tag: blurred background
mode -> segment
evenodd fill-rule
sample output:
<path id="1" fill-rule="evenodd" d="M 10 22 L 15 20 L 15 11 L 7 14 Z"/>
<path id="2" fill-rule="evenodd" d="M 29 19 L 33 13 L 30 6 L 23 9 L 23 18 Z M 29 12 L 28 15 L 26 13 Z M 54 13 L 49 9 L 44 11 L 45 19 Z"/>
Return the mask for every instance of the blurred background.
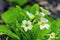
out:
<path id="1" fill-rule="evenodd" d="M 27 3 L 22 6 L 23 7 L 28 4 L 31 5 L 35 4 L 36 3 L 37 3 L 42 7 L 50 11 L 51 12 L 51 16 L 54 18 L 59 18 L 60 16 L 60 0 L 29 0 Z M 5 0 L 0 0 L 0 17 L 2 13 L 8 10 L 9 7 L 15 5 L 14 3 L 9 3 Z M 3 23 L 2 19 L 1 21 L 1 16 L 0 18 L 0 23 Z"/>

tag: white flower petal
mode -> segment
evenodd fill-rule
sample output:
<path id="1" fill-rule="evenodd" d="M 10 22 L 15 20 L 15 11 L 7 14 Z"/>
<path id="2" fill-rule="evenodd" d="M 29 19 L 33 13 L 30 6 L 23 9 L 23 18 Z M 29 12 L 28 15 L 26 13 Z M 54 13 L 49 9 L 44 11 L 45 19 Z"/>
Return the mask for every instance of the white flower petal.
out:
<path id="1" fill-rule="evenodd" d="M 25 28 L 24 28 L 25 31 L 29 30 Z"/>
<path id="2" fill-rule="evenodd" d="M 24 24 L 28 22 L 25 20 L 21 23 Z"/>
<path id="3" fill-rule="evenodd" d="M 40 29 L 44 29 L 46 27 L 44 26 L 40 26 Z"/>
<path id="4" fill-rule="evenodd" d="M 42 10 L 44 10 L 44 8 L 42 7 L 39 8 Z"/>
<path id="5" fill-rule="evenodd" d="M 29 11 L 26 11 L 26 13 L 29 13 Z"/>
<path id="6" fill-rule="evenodd" d="M 52 14 L 48 11 L 47 10 L 48 15 L 50 15 Z"/>
<path id="7" fill-rule="evenodd" d="M 29 17 L 31 19 L 35 18 L 34 14 L 33 16 L 32 13 L 29 13 L 28 10 L 26 13 Z"/>
<path id="8" fill-rule="evenodd" d="M 29 30 L 31 30 L 33 26 L 31 25 L 30 24 Z"/>
<path id="9" fill-rule="evenodd" d="M 28 24 L 31 25 L 31 23 L 32 22 L 28 21 Z"/>
<path id="10" fill-rule="evenodd" d="M 51 38 L 48 38 L 48 40 L 51 40 Z"/>
<path id="11" fill-rule="evenodd" d="M 29 16 L 31 16 L 31 15 L 27 10 L 26 14 Z"/>
<path id="12" fill-rule="evenodd" d="M 23 21 L 22 22 L 21 28 L 22 27 L 26 27 L 24 25 L 26 24 L 26 20 L 25 20 Z"/>
<path id="13" fill-rule="evenodd" d="M 50 26 L 49 24 L 45 24 L 45 26 L 48 30 Z"/>
<path id="14" fill-rule="evenodd" d="M 45 18 L 41 18 L 41 21 L 46 22 L 48 22 L 48 19 Z"/>

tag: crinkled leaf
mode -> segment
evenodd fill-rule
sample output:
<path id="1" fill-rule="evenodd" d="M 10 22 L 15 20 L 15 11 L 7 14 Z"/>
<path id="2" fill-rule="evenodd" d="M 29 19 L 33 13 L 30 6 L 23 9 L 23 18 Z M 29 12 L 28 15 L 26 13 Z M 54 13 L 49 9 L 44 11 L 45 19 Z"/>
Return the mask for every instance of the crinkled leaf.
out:
<path id="1" fill-rule="evenodd" d="M 16 8 L 13 7 L 11 8 L 3 14 L 2 13 L 2 18 L 4 22 L 9 23 L 15 23 L 16 16 L 17 17 L 19 17 L 19 15 L 16 9 Z"/>
<path id="2" fill-rule="evenodd" d="M 22 20 L 27 19 L 28 19 L 25 11 L 20 8 L 18 5 L 16 8 L 12 7 L 7 11 L 3 14 L 2 13 L 2 18 L 4 22 L 11 24 L 15 24 L 16 22 L 16 18 L 21 24 Z"/>

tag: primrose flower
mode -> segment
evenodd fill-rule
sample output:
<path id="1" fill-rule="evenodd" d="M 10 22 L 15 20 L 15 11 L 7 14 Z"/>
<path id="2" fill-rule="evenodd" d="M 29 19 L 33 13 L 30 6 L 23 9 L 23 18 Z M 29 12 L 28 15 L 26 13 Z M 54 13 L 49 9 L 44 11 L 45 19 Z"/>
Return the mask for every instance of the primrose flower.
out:
<path id="1" fill-rule="evenodd" d="M 35 18 L 35 16 L 27 11 L 26 13 L 29 17 L 31 20 Z"/>
<path id="2" fill-rule="evenodd" d="M 39 8 L 43 11 L 41 12 L 40 12 L 43 17 L 46 15 L 50 15 L 50 12 L 41 7 Z"/>
<path id="3" fill-rule="evenodd" d="M 40 22 L 38 22 L 38 23 L 40 27 L 40 29 L 44 29 L 45 27 L 47 29 L 51 26 L 48 24 L 48 20 L 44 18 L 41 18 Z"/>
<path id="4" fill-rule="evenodd" d="M 30 21 L 24 20 L 23 19 L 21 27 L 24 28 L 25 31 L 31 30 L 32 28 L 32 23 Z"/>
<path id="5" fill-rule="evenodd" d="M 46 14 L 42 12 L 40 12 L 40 13 L 43 18 Z"/>
<path id="6" fill-rule="evenodd" d="M 43 17 L 45 16 L 45 13 L 36 11 L 36 14 L 34 15 L 39 15 Z"/>
<path id="7" fill-rule="evenodd" d="M 49 35 L 50 37 L 51 38 L 55 38 L 55 33 L 53 32 Z"/>

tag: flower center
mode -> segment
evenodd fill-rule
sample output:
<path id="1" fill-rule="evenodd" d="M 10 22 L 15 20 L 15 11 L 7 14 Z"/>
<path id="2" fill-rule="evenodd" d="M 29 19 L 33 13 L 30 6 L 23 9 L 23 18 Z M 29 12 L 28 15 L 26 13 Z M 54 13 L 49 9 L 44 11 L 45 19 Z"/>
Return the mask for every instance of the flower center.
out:
<path id="1" fill-rule="evenodd" d="M 50 35 L 52 37 L 55 35 Z"/>
<path id="2" fill-rule="evenodd" d="M 40 25 L 44 26 L 46 24 L 43 22 L 41 22 Z"/>
<path id="3" fill-rule="evenodd" d="M 26 27 L 28 27 L 30 25 L 26 23 L 25 26 Z"/>

